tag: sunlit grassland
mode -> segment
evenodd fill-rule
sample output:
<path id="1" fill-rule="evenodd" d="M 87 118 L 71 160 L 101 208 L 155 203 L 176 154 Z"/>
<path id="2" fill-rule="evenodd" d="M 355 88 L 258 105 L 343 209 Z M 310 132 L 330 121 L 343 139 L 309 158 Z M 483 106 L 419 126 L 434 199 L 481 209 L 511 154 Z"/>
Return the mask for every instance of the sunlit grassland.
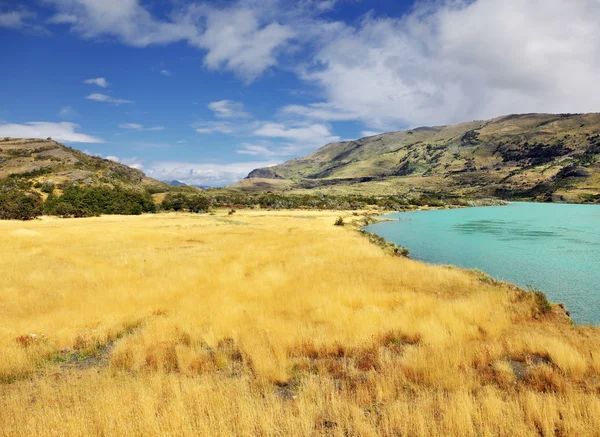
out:
<path id="1" fill-rule="evenodd" d="M 349 222 L 356 218 L 351 213 L 259 210 L 209 215 L 158 215 L 60 220 L 48 218 L 31 222 L 0 222 L 0 435 L 21 436 L 50 435 L 192 435 L 303 436 L 307 435 L 396 436 L 459 436 L 600 435 L 600 329 L 572 326 L 557 308 L 544 315 L 532 295 L 477 274 L 390 256 L 350 227 L 332 226 L 340 213 Z"/>

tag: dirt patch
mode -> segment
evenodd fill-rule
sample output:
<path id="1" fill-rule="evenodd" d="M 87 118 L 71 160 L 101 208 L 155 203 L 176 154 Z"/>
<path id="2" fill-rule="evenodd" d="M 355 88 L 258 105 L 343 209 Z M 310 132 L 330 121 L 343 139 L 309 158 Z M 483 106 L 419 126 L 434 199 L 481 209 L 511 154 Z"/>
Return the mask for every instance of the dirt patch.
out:
<path id="1" fill-rule="evenodd" d="M 548 357 L 537 354 L 531 354 L 521 359 L 513 359 L 507 360 L 512 369 L 514 373 L 517 380 L 524 380 L 528 375 L 532 367 L 538 366 L 543 364 L 548 365 L 553 365 L 552 360 Z"/>
<path id="2" fill-rule="evenodd" d="M 85 370 L 94 367 L 107 367 L 110 361 L 110 356 L 115 346 L 115 340 L 103 345 L 97 345 L 96 350 L 92 351 L 85 351 L 66 349 L 59 351 L 51 357 L 51 361 L 63 369 L 80 370 Z"/>

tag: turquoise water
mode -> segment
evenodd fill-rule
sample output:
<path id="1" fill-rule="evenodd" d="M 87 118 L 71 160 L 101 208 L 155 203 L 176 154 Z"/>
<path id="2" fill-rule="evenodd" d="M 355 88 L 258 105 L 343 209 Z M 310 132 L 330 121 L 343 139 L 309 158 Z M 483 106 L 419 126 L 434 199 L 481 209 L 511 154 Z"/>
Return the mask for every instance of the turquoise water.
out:
<path id="1" fill-rule="evenodd" d="M 564 302 L 576 323 L 600 324 L 600 206 L 555 204 L 523 203 L 518 202 L 507 206 L 401 213 L 389 215 L 399 221 L 372 224 L 367 229 L 395 243 L 409 248 L 412 258 L 438 264 L 450 264 L 468 268 L 477 268 L 496 278 L 524 286 L 530 285 L 545 292 L 552 302 Z"/>

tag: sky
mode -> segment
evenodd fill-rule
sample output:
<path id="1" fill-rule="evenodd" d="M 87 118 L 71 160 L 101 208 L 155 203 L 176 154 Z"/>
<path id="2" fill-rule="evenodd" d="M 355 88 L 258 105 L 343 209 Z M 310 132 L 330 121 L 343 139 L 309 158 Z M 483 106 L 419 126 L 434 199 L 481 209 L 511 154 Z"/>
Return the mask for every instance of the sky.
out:
<path id="1" fill-rule="evenodd" d="M 354 139 L 390 131 L 484 119 L 514 113 L 543 112 L 600 112 L 600 0 L 207 0 L 0 0 L 0 137 L 49 137 L 86 152 L 133 166 L 160 180 L 177 180 L 196 185 L 223 186 L 245 177 L 251 169 L 272 165 L 313 152 L 327 143 Z"/>

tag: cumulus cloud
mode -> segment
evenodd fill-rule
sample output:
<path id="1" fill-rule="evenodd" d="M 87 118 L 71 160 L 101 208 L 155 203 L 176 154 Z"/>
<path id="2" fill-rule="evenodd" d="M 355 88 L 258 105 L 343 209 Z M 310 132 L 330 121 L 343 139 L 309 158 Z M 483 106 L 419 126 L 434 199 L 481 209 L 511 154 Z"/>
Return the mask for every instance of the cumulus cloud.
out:
<path id="1" fill-rule="evenodd" d="M 209 103 L 208 108 L 214 112 L 216 117 L 223 118 L 231 119 L 238 118 L 251 118 L 252 116 L 248 113 L 244 111 L 244 106 L 241 102 L 237 102 L 229 100 L 222 100 Z"/>
<path id="2" fill-rule="evenodd" d="M 76 124 L 67 122 L 54 123 L 50 122 L 29 122 L 24 124 L 0 124 L 0 137 L 31 138 L 46 138 L 51 136 L 54 140 L 77 143 L 100 143 L 104 140 L 75 131 L 80 127 Z"/>
<path id="3" fill-rule="evenodd" d="M 241 1 L 220 9 L 203 3 L 184 6 L 174 9 L 168 17 L 160 18 L 154 16 L 137 0 L 44 0 L 47 4 L 52 5 L 58 10 L 49 22 L 56 24 L 69 24 L 72 30 L 84 38 L 91 39 L 103 36 L 112 37 L 125 44 L 136 47 L 145 47 L 151 45 L 161 45 L 184 41 L 195 47 L 206 51 L 204 65 L 210 69 L 225 69 L 233 72 L 246 81 L 250 81 L 261 75 L 265 70 L 277 64 L 277 54 L 295 34 L 292 27 L 276 22 L 265 22 L 263 16 L 264 4 Z"/>
<path id="4" fill-rule="evenodd" d="M 165 129 L 161 126 L 153 127 L 146 128 L 144 125 L 135 123 L 124 123 L 119 125 L 120 128 L 124 129 L 128 129 L 140 131 L 160 131 Z"/>
<path id="5" fill-rule="evenodd" d="M 192 38 L 198 33 L 192 24 L 176 23 L 166 20 L 157 20 L 136 0 L 43 0 L 48 4 L 53 5 L 58 11 L 54 17 L 69 17 L 68 19 L 58 20 L 62 23 L 70 23 L 72 30 L 85 38 L 93 38 L 101 36 L 111 36 L 126 44 L 137 47 L 145 47 L 152 44 L 166 44 Z"/>
<path id="6" fill-rule="evenodd" d="M 278 162 L 264 161 L 241 162 L 221 164 L 180 162 L 176 161 L 155 162 L 146 169 L 146 174 L 158 180 L 178 180 L 189 185 L 223 186 L 231 184 L 244 178 L 253 169 L 275 165 Z"/>
<path id="7" fill-rule="evenodd" d="M 166 77 L 172 76 L 172 72 L 166 69 L 161 69 L 159 73 L 164 76 L 168 76 Z"/>
<path id="8" fill-rule="evenodd" d="M 440 124 L 491 117 L 514 112 L 576 112 L 599 111 L 600 95 L 589 92 L 595 85 L 600 74 L 600 3 L 596 0 L 547 0 L 542 3 L 538 0 L 441 0 L 433 2 L 421 2 L 413 12 L 401 18 L 378 18 L 370 14 L 355 26 L 344 25 L 335 37 L 321 45 L 311 65 L 303 70 L 302 78 L 321 87 L 325 100 L 312 105 L 287 107 L 283 111 L 319 120 L 360 120 L 370 127 L 380 129 L 427 124 Z"/>
<path id="9" fill-rule="evenodd" d="M 286 146 L 295 145 L 299 149 L 313 148 L 316 146 L 321 146 L 327 143 L 336 142 L 340 140 L 339 136 L 332 135 L 328 126 L 321 124 L 310 124 L 302 126 L 290 126 L 280 123 L 270 123 L 265 123 L 259 128 L 254 131 L 254 135 L 262 137 L 277 138 L 292 141 Z"/>
<path id="10" fill-rule="evenodd" d="M 136 169 L 141 170 L 145 169 L 140 159 L 134 157 L 132 158 L 120 158 L 116 156 L 112 155 L 109 155 L 104 157 L 106 159 L 123 164 Z"/>
<path id="11" fill-rule="evenodd" d="M 277 49 L 294 37 L 295 33 L 292 27 L 274 22 L 262 25 L 257 10 L 242 8 L 234 8 L 222 10 L 202 6 L 195 8 L 196 13 L 205 19 L 206 25 L 205 30 L 190 42 L 194 45 L 207 51 L 203 64 L 210 69 L 218 69 L 223 68 L 233 71 L 248 81 L 252 80 L 277 63 Z"/>
<path id="12" fill-rule="evenodd" d="M 86 84 L 96 85 L 103 88 L 108 88 L 109 84 L 105 78 L 101 77 L 97 78 L 91 78 L 84 81 L 85 85 Z"/>
<path id="13" fill-rule="evenodd" d="M 117 98 L 112 97 L 104 94 L 98 93 L 94 93 L 85 97 L 89 100 L 93 100 L 94 101 L 110 103 L 118 105 L 123 104 L 131 104 L 135 103 L 133 101 Z"/>

